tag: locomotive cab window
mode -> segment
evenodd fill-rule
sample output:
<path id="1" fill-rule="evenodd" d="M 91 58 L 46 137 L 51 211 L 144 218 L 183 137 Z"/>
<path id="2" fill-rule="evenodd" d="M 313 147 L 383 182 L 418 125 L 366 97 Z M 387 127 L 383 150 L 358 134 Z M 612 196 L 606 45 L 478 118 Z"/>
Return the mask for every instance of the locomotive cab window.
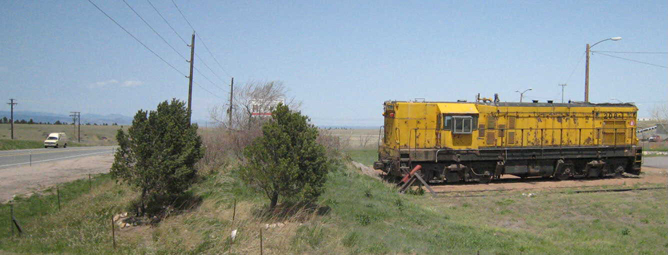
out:
<path id="1" fill-rule="evenodd" d="M 472 131 L 476 129 L 477 125 L 478 116 L 451 116 L 443 115 L 443 130 L 451 130 L 455 134 L 468 134 L 472 133 Z"/>

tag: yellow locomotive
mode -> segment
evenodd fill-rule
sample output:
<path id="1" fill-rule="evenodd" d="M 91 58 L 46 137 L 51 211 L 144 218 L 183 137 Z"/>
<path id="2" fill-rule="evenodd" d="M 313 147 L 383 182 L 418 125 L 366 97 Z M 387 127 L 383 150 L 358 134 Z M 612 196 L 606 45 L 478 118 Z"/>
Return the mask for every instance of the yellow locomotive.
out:
<path id="1" fill-rule="evenodd" d="M 587 177 L 620 176 L 625 172 L 636 175 L 640 173 L 642 149 L 636 142 L 637 107 L 632 104 L 555 103 L 551 101 L 543 102 L 517 103 L 486 99 L 478 102 L 429 102 L 385 101 L 384 106 L 384 123 L 382 140 L 379 146 L 379 160 L 374 163 L 374 168 L 399 177 L 416 165 L 422 165 L 422 176 L 429 180 L 440 180 L 450 182 L 471 181 L 488 182 L 505 174 L 518 176 L 524 178 L 532 176 L 553 177 L 561 180 L 573 177 Z"/>

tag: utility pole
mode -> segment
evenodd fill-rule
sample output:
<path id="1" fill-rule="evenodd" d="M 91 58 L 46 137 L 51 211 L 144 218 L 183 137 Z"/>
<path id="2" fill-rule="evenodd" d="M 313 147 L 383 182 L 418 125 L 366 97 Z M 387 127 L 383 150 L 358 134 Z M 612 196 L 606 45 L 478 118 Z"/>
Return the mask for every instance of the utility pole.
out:
<path id="1" fill-rule="evenodd" d="M 189 80 L 188 100 L 188 104 L 187 108 L 188 112 L 188 123 L 190 126 L 191 120 L 191 112 L 192 114 L 191 107 L 192 94 L 193 76 L 194 61 L 195 39 L 195 33 L 193 30 L 191 45 L 188 46 L 191 47 L 191 58 L 189 62 L 190 64 L 190 75 L 188 76 Z"/>
<path id="2" fill-rule="evenodd" d="M 75 112 L 69 112 L 72 113 L 68 116 L 72 117 L 73 121 L 72 123 L 73 127 L 73 135 L 76 135 L 76 130 L 77 130 L 76 126 L 77 120 Z"/>
<path id="3" fill-rule="evenodd" d="M 231 80 L 230 97 L 230 103 L 228 113 L 229 118 L 229 122 L 228 127 L 231 128 L 232 126 L 232 122 L 233 104 L 233 95 L 234 83 L 234 79 L 232 76 Z"/>
<path id="4" fill-rule="evenodd" d="M 81 143 L 81 119 L 80 112 L 77 112 L 78 126 L 78 143 Z"/>
<path id="5" fill-rule="evenodd" d="M 585 83 L 585 95 L 584 99 L 585 103 L 589 102 L 588 97 L 589 99 L 589 72 L 590 52 L 590 48 L 591 48 L 589 44 L 587 44 L 586 47 L 586 57 Z"/>
<path id="6" fill-rule="evenodd" d="M 13 113 L 14 105 L 18 104 L 13 101 L 16 99 L 10 99 L 10 103 L 8 103 L 10 106 L 11 112 L 10 116 L 11 130 L 11 138 L 13 141 L 14 137 L 14 124 Z"/>
<path id="7" fill-rule="evenodd" d="M 78 130 L 77 134 L 78 136 L 78 140 L 79 144 L 81 142 L 80 137 L 80 126 L 81 128 L 80 120 L 81 120 L 80 116 L 80 112 L 70 112 L 73 113 L 69 116 L 73 117 L 73 126 L 74 124 L 75 126 L 77 122 L 78 120 Z M 75 127 L 75 131 L 76 129 L 76 125 Z"/>
<path id="8" fill-rule="evenodd" d="M 557 85 L 562 87 L 562 98 L 561 103 L 564 103 L 564 89 L 566 85 L 567 87 L 567 84 L 561 84 Z"/>

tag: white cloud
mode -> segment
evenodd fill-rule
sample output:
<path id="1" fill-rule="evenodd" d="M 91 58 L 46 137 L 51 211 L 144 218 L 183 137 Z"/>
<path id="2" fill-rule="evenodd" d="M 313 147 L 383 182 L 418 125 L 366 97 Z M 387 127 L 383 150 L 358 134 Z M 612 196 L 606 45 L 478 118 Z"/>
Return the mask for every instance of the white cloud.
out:
<path id="1" fill-rule="evenodd" d="M 139 81 L 135 81 L 127 80 L 129 81 L 124 81 L 121 85 L 121 86 L 126 87 L 134 87 L 139 86 L 143 84 L 143 82 Z"/>
<path id="2" fill-rule="evenodd" d="M 110 79 L 112 80 L 100 81 L 87 85 L 91 89 L 101 88 L 110 86 L 131 87 L 135 87 L 139 86 L 143 84 L 143 82 L 139 81 L 127 80 L 122 82 L 115 79 Z"/>

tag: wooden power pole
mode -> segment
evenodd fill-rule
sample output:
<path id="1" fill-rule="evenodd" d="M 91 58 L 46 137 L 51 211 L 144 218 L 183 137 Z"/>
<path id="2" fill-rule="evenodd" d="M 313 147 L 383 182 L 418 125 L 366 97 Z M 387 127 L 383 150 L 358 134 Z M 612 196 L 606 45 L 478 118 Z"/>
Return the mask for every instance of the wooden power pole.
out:
<path id="1" fill-rule="evenodd" d="M 232 122 L 233 104 L 233 95 L 234 83 L 234 79 L 232 76 L 231 80 L 230 97 L 230 103 L 228 113 L 229 118 L 229 122 L 228 127 L 231 128 L 232 126 Z"/>
<path id="2" fill-rule="evenodd" d="M 10 106 L 11 111 L 10 115 L 11 131 L 11 138 L 13 141 L 14 137 L 14 126 L 13 111 L 14 105 L 18 104 L 13 101 L 16 99 L 10 99 L 10 103 L 8 103 Z"/>
<path id="3" fill-rule="evenodd" d="M 80 112 L 70 112 L 72 113 L 71 117 L 73 117 L 73 125 L 75 125 L 75 129 L 76 131 L 77 120 L 78 122 L 78 130 L 77 134 L 78 136 L 78 140 L 79 144 L 81 142 L 80 137 L 81 139 L 80 130 L 81 125 L 80 122 L 81 118 L 80 116 Z"/>
<path id="4" fill-rule="evenodd" d="M 192 112 L 191 107 L 192 95 L 193 75 L 194 62 L 195 44 L 195 32 L 193 32 L 192 37 L 191 46 L 190 44 L 191 50 L 191 57 L 189 62 L 190 64 L 190 75 L 188 76 L 189 80 L 188 101 L 187 112 L 188 110 L 188 119 L 189 125 L 191 122 L 191 116 Z"/>

